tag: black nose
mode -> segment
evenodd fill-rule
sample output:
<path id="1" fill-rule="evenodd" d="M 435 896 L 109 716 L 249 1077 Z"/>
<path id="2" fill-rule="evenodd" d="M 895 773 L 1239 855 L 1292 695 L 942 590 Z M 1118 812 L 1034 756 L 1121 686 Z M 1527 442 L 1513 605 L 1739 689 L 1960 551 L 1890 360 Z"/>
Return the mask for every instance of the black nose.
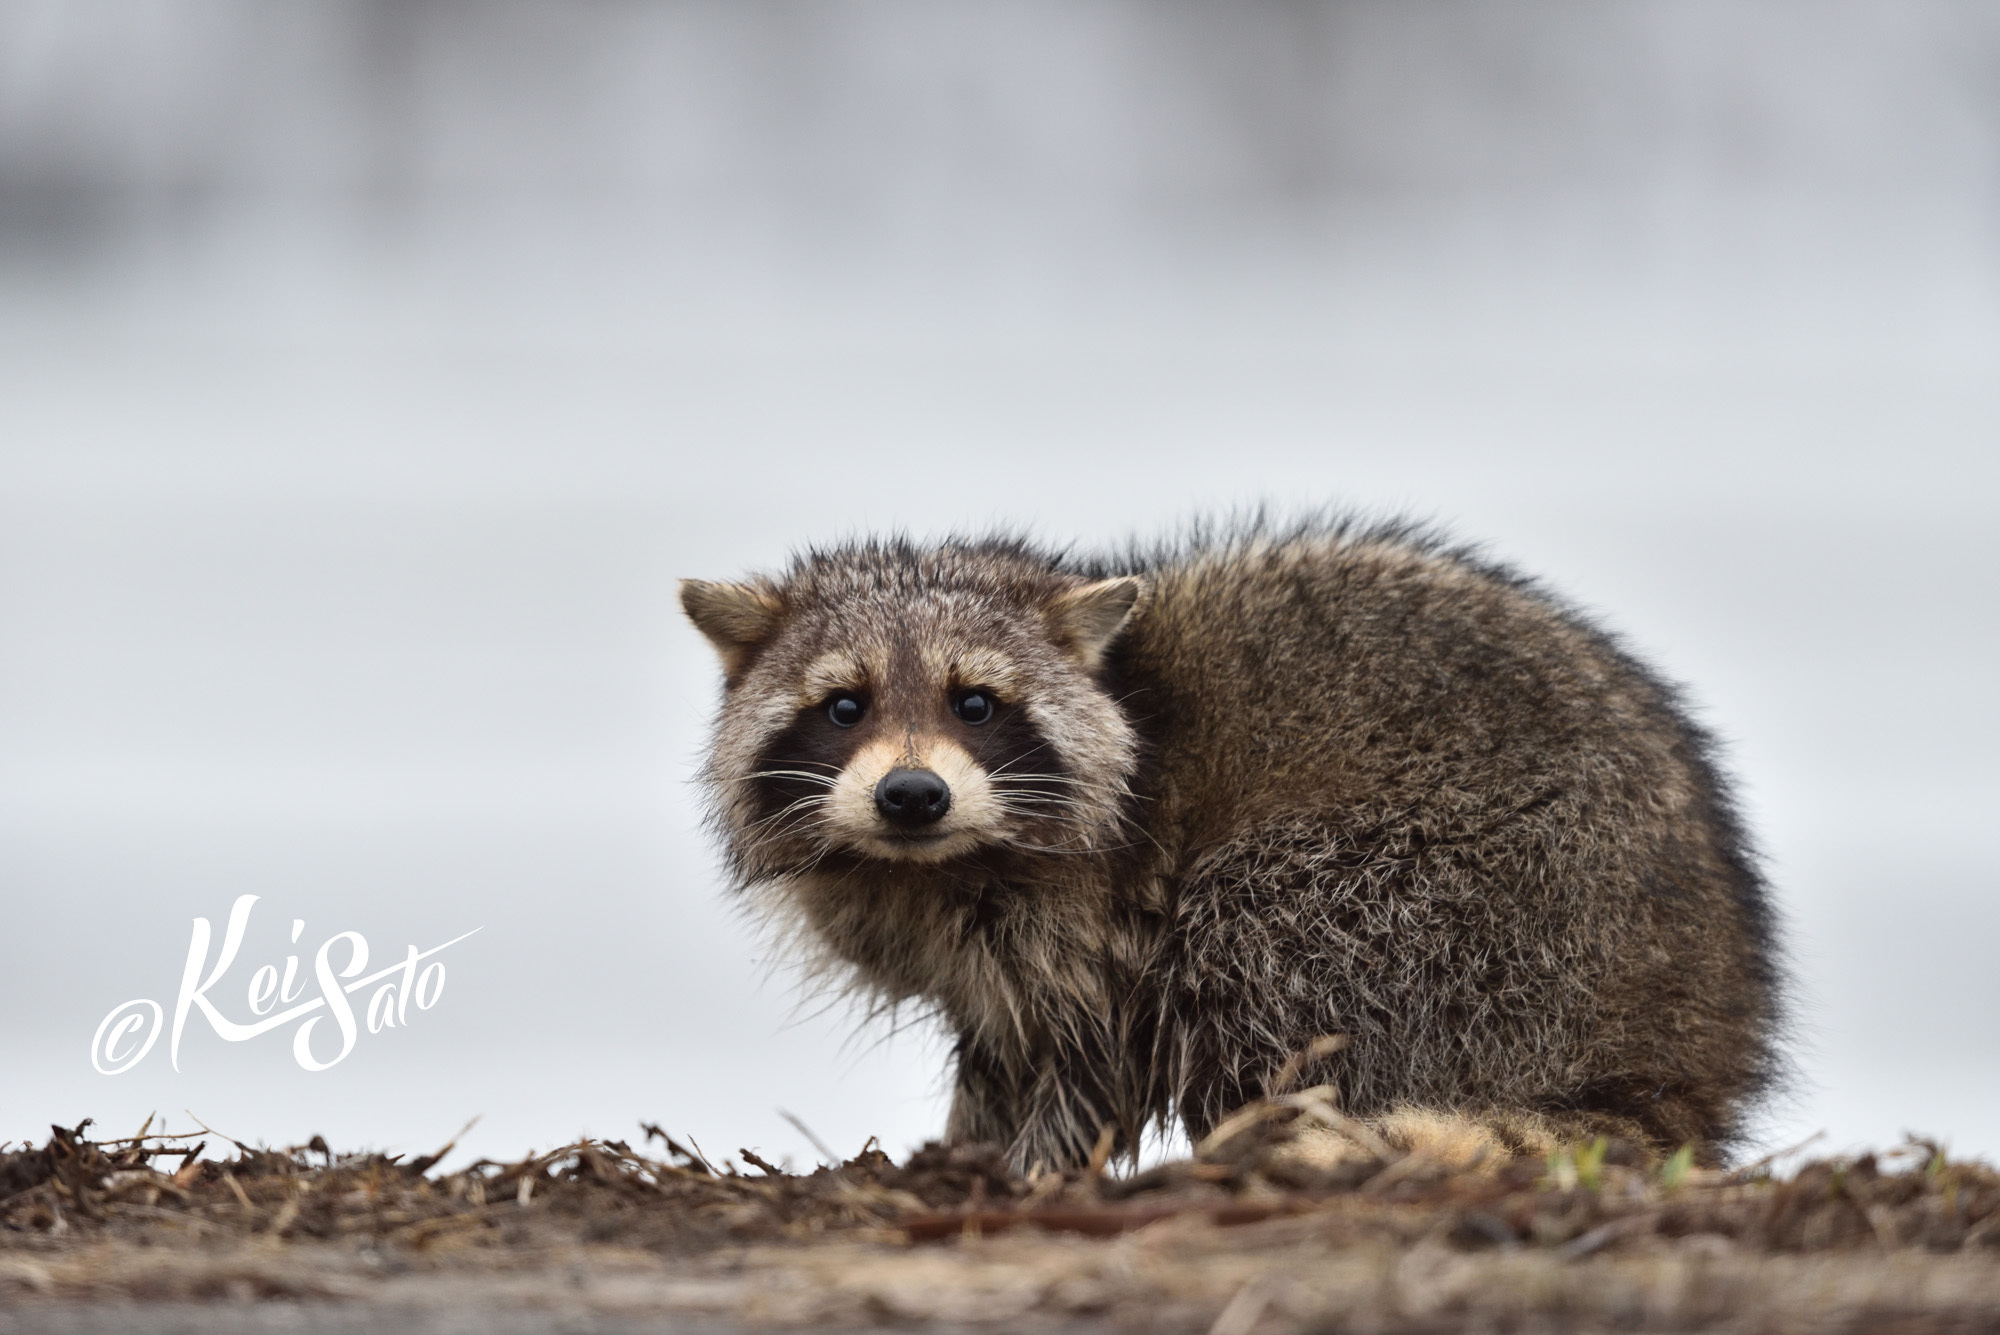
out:
<path id="1" fill-rule="evenodd" d="M 880 780 L 875 790 L 875 804 L 879 813 L 891 823 L 908 828 L 915 828 L 934 823 L 945 815 L 951 804 L 951 790 L 940 776 L 929 770 L 901 768 L 890 771 Z"/>

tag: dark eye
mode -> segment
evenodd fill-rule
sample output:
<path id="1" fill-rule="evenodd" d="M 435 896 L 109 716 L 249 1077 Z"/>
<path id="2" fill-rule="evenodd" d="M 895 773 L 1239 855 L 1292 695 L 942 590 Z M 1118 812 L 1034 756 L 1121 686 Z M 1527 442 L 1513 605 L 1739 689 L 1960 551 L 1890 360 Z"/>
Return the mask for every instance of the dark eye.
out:
<path id="1" fill-rule="evenodd" d="M 830 702 L 827 709 L 829 719 L 837 726 L 845 728 L 852 727 L 860 722 L 866 711 L 866 707 L 860 699 L 853 695 L 844 693 L 834 697 Z"/>
<path id="2" fill-rule="evenodd" d="M 995 707 L 992 697 L 983 692 L 973 691 L 960 696 L 954 707 L 955 712 L 961 720 L 971 725 L 978 725 L 987 722 L 993 715 Z"/>

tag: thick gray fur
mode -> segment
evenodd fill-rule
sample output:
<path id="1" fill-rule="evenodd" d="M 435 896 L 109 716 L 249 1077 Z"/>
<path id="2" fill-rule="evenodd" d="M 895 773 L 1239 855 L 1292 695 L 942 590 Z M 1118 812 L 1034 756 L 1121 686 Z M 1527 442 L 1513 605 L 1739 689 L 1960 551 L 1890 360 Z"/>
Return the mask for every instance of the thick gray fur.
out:
<path id="1" fill-rule="evenodd" d="M 1128 1149 L 1148 1123 L 1175 1117 L 1198 1138 L 1320 1035 L 1352 1041 L 1310 1073 L 1362 1116 L 1411 1105 L 1476 1115 L 1524 1113 L 1719 1157 L 1741 1138 L 1746 1110 L 1773 1082 L 1781 990 L 1770 901 L 1708 739 L 1669 688 L 1606 635 L 1532 584 L 1408 528 L 1328 522 L 1280 530 L 1258 523 L 1112 559 L 1077 559 L 1012 540 L 862 543 L 803 555 L 781 576 L 740 585 L 688 585 L 684 599 L 731 669 L 707 774 L 719 833 L 739 884 L 804 943 L 828 975 L 880 1003 L 932 1006 L 957 1037 L 951 1137 L 1004 1143 L 1019 1166 L 1079 1164 L 1108 1126 Z M 954 734 L 947 701 L 976 663 L 1009 663 L 1013 722 L 960 742 L 1008 788 L 973 850 L 939 863 L 867 854 L 823 808 L 768 774 L 837 775 L 864 738 L 825 733 L 804 675 L 842 649 L 855 654 L 875 727 L 901 729 L 915 751 Z M 1091 644 L 1075 605 L 1129 584 L 1106 641 Z"/>

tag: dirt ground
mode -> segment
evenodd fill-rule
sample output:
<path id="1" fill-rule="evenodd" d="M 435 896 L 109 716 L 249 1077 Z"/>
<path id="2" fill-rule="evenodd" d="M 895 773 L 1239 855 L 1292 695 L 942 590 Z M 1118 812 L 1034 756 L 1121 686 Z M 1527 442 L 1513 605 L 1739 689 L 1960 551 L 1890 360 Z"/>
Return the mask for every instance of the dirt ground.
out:
<path id="1" fill-rule="evenodd" d="M 1348 1121 L 1308 1091 L 1246 1109 L 1184 1160 L 1136 1174 L 1096 1169 L 1021 1179 L 990 1149 L 929 1147 L 899 1165 L 874 1148 L 808 1174 L 786 1174 L 746 1153 L 717 1164 L 652 1127 L 642 1142 L 588 1141 L 527 1159 L 434 1173 L 445 1152 L 412 1160 L 336 1153 L 319 1141 L 275 1151 L 204 1137 L 91 1139 L 88 1123 L 0 1155 L 0 1335 L 88 1331 L 173 1332 L 735 1332 L 767 1329 L 1250 1332 L 1798 1331 L 2000 1332 L 2000 1173 L 1917 1142 L 1880 1156 L 1762 1163 L 1724 1173 L 1598 1141 L 1532 1157 L 1481 1145 L 1410 1145 Z"/>

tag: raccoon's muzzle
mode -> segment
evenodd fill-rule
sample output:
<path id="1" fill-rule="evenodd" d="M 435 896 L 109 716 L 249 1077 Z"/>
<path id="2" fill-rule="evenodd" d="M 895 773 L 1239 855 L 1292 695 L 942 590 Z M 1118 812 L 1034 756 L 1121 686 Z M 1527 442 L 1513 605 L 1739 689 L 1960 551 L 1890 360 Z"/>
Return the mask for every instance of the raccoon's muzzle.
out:
<path id="1" fill-rule="evenodd" d="M 928 769 L 897 768 L 890 771 L 878 782 L 874 795 L 875 808 L 885 820 L 901 828 L 914 829 L 936 823 L 950 810 L 952 797 L 950 788 L 941 776 Z"/>

